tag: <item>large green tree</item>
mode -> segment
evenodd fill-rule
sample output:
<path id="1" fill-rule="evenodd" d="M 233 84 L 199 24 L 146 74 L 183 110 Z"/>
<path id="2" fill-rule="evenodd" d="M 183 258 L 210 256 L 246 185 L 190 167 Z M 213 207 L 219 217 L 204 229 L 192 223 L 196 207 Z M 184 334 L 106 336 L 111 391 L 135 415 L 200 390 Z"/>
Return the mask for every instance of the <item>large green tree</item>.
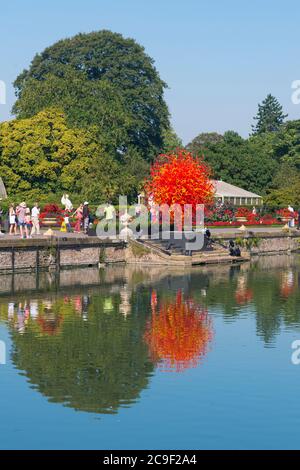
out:
<path id="1" fill-rule="evenodd" d="M 119 34 L 104 30 L 87 34 L 79 34 L 72 38 L 60 41 L 35 56 L 28 70 L 23 71 L 14 82 L 17 98 L 13 111 L 18 118 L 31 117 L 45 108 L 59 105 L 66 114 L 69 124 L 78 127 L 86 127 L 95 126 L 106 149 L 114 149 L 119 157 L 123 156 L 131 146 L 135 147 L 144 158 L 150 159 L 161 150 L 163 139 L 163 131 L 169 127 L 169 112 L 163 96 L 166 85 L 160 78 L 151 58 L 145 53 L 144 48 L 131 39 L 125 39 Z"/>
<path id="2" fill-rule="evenodd" d="M 252 127 L 253 134 L 260 134 L 266 132 L 274 132 L 278 131 L 284 122 L 284 121 L 287 116 L 288 115 L 283 113 L 283 109 L 279 102 L 275 97 L 270 94 L 268 94 L 261 104 L 258 105 L 258 112 L 254 119 L 257 122 Z"/>

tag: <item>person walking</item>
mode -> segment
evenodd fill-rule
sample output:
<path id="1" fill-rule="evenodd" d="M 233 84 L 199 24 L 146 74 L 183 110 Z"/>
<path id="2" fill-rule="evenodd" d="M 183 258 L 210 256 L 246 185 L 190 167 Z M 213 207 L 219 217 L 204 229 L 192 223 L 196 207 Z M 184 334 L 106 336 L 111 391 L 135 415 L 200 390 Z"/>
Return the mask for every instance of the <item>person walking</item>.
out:
<path id="1" fill-rule="evenodd" d="M 81 228 L 83 216 L 83 204 L 80 204 L 80 205 L 74 213 L 73 216 L 75 215 L 75 217 L 77 221 L 74 228 L 74 232 L 79 233 L 81 232 Z"/>
<path id="2" fill-rule="evenodd" d="M 40 234 L 40 220 L 39 222 L 40 211 L 39 204 L 36 202 L 31 212 L 31 219 L 32 225 L 31 236 L 32 236 L 36 234 L 39 236 Z"/>
<path id="3" fill-rule="evenodd" d="M 20 235 L 23 240 L 24 236 L 24 231 L 27 239 L 29 237 L 28 230 L 26 222 L 26 209 L 27 207 L 25 202 L 22 202 L 18 207 L 17 218 L 18 216 L 18 223 L 20 230 Z"/>
<path id="4" fill-rule="evenodd" d="M 16 213 L 15 209 L 14 204 L 10 204 L 9 209 L 9 235 L 17 235 L 17 230 L 16 217 Z"/>
<path id="5" fill-rule="evenodd" d="M 83 219 L 84 233 L 87 234 L 88 232 L 89 225 L 90 219 L 89 207 L 89 203 L 87 201 L 84 203 L 83 210 Z"/>

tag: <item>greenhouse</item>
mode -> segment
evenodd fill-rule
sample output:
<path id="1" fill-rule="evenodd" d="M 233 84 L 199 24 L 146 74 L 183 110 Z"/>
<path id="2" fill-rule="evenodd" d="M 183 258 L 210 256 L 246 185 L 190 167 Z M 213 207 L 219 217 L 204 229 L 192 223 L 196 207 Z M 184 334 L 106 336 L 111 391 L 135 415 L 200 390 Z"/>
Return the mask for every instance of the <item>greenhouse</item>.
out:
<path id="1" fill-rule="evenodd" d="M 222 199 L 222 203 L 230 203 L 237 206 L 259 206 L 263 204 L 263 198 L 257 194 L 248 191 L 241 188 L 225 182 L 220 180 L 215 180 L 214 183 L 216 191 L 215 196 L 216 200 Z"/>

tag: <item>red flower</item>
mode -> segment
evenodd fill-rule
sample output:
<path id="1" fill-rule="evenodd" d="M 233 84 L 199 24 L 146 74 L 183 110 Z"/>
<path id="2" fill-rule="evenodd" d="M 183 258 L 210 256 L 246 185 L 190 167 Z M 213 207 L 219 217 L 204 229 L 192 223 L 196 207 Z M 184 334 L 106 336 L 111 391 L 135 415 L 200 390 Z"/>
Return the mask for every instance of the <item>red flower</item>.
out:
<path id="1" fill-rule="evenodd" d="M 238 208 L 235 214 L 236 217 L 246 217 L 247 219 L 254 215 L 252 213 L 252 211 L 250 209 L 243 207 L 239 207 L 241 208 Z"/>

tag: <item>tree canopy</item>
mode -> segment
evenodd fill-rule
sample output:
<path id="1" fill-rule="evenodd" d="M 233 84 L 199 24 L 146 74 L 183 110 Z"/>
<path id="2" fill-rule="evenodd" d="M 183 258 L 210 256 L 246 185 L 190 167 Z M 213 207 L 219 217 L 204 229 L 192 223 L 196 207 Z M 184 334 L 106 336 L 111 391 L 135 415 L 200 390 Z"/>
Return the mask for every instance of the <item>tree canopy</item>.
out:
<path id="1" fill-rule="evenodd" d="M 61 40 L 34 57 L 29 69 L 22 72 L 14 82 L 17 98 L 13 110 L 18 118 L 29 118 L 46 108 L 59 106 L 65 113 L 69 124 L 76 127 L 95 127 L 105 149 L 113 149 L 121 156 L 131 147 L 139 151 L 143 158 L 150 159 L 161 150 L 163 141 L 163 131 L 169 127 L 169 112 L 163 96 L 166 85 L 160 78 L 153 61 L 145 52 L 144 48 L 131 39 L 124 39 L 122 35 L 104 30 L 87 34 L 79 34 L 72 38 Z"/>
<path id="2" fill-rule="evenodd" d="M 256 124 L 252 126 L 253 134 L 258 134 L 266 132 L 275 132 L 279 130 L 283 123 L 285 119 L 288 115 L 283 113 L 283 109 L 278 100 L 272 95 L 268 94 L 261 104 L 258 105 L 258 112 L 254 119 L 256 121 Z"/>
<path id="3" fill-rule="evenodd" d="M 105 202 L 108 198 L 113 199 L 122 194 L 135 195 L 142 177 L 147 173 L 148 165 L 134 149 L 130 149 L 123 161 L 119 161 L 103 150 L 102 144 L 98 141 L 96 128 L 88 129 L 69 128 L 64 113 L 58 109 L 53 108 L 42 111 L 31 118 L 8 121 L 0 124 L 0 172 L 9 195 L 32 200 L 53 194 L 60 195 L 66 191 L 95 203 Z"/>
<path id="4" fill-rule="evenodd" d="M 216 133 L 208 134 L 201 134 L 197 137 L 188 145 L 187 149 L 193 149 L 194 154 L 204 156 L 204 160 L 211 166 L 213 173 L 215 179 L 219 179 L 257 193 L 264 193 L 265 189 L 271 182 L 278 164 L 268 153 L 262 142 L 258 142 L 257 138 L 248 139 L 244 139 L 233 131 L 228 131 L 222 136 Z"/>
<path id="5" fill-rule="evenodd" d="M 0 125 L 0 172 L 9 194 L 27 193 L 31 192 L 42 193 L 51 193 L 66 190 L 81 191 L 81 177 L 87 170 L 92 162 L 101 152 L 101 148 L 96 142 L 93 132 L 74 128 L 70 129 L 67 125 L 63 114 L 60 110 L 50 109 L 41 112 L 29 119 L 16 120 L 5 122 Z"/>

